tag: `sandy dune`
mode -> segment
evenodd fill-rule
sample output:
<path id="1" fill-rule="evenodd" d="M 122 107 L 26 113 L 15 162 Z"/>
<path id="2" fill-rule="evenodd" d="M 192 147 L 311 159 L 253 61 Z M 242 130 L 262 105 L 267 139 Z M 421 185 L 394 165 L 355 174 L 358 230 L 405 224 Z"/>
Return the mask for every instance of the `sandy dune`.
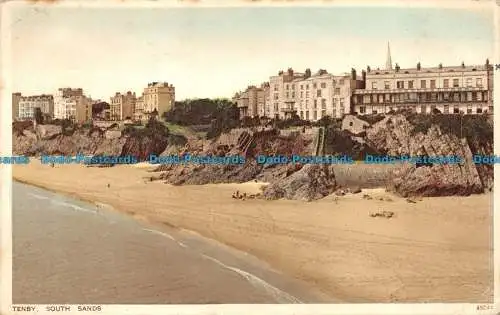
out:
<path id="1" fill-rule="evenodd" d="M 336 197 L 332 196 L 320 201 L 308 203 L 292 201 L 237 200 L 230 197 L 234 191 L 253 193 L 259 191 L 259 183 L 192 186 L 172 186 L 159 182 L 150 182 L 146 167 L 119 166 L 111 168 L 88 168 L 77 165 L 57 165 L 53 168 L 33 161 L 28 166 L 13 166 L 15 179 L 89 200 L 107 204 L 139 218 L 191 230 L 257 256 L 279 270 L 308 282 L 330 296 L 349 302 L 384 302 L 393 301 L 416 302 L 491 302 L 493 293 L 492 230 L 492 194 L 463 197 L 428 198 L 412 203 L 379 190 L 364 191 L 359 194 Z M 392 211 L 396 214 L 391 219 L 371 217 L 370 213 L 383 210 Z M 369 194 L 373 199 L 364 199 L 362 194 Z"/>

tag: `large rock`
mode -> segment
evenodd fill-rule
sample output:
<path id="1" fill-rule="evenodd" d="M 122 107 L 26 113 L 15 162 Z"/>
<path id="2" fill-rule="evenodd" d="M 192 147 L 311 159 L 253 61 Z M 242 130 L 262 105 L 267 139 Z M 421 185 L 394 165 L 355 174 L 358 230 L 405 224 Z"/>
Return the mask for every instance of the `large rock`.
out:
<path id="1" fill-rule="evenodd" d="M 45 140 L 55 139 L 54 138 L 62 133 L 62 127 L 57 125 L 37 125 L 36 128 L 36 132 L 40 138 L 40 139 Z"/>
<path id="2" fill-rule="evenodd" d="M 334 175 L 330 173 L 326 165 L 316 165 L 310 164 L 304 166 L 298 171 L 285 178 L 277 181 L 267 186 L 263 192 L 263 198 L 270 200 L 281 199 L 281 198 L 297 200 L 310 201 L 320 199 L 332 193 L 335 189 L 336 185 Z"/>
<path id="3" fill-rule="evenodd" d="M 404 163 L 395 168 L 389 188 L 402 196 L 431 196 L 464 195 L 483 192 L 484 188 L 476 166 L 472 160 L 472 153 L 466 140 L 449 134 L 443 134 L 438 126 L 433 126 L 425 133 L 420 132 L 415 134 L 412 133 L 414 126 L 409 123 L 403 115 L 386 117 L 367 131 L 367 140 L 372 146 L 386 151 L 388 155 L 433 156 L 459 156 L 464 160 L 464 164 L 445 164 L 419 165 Z"/>

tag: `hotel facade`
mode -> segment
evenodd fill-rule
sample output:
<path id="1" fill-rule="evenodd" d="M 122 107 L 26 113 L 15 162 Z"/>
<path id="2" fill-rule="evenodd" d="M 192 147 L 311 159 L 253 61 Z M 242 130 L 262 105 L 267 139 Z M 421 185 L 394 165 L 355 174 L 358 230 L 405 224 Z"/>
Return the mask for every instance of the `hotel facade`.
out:
<path id="1" fill-rule="evenodd" d="M 389 49 L 385 69 L 372 70 L 367 67 L 366 80 L 366 88 L 354 90 L 352 98 L 353 112 L 360 115 L 386 113 L 396 110 L 408 110 L 418 113 L 430 113 L 438 111 L 444 114 L 472 114 L 493 113 L 493 67 L 488 60 L 482 65 L 467 65 L 463 64 L 459 66 L 445 67 L 440 64 L 436 67 L 429 67 L 423 68 L 419 62 L 415 68 L 401 68 L 396 64 L 393 70 Z"/>
<path id="2" fill-rule="evenodd" d="M 297 73 L 290 67 L 286 72 L 279 70 L 278 75 L 270 77 L 269 83 L 265 83 L 259 88 L 251 86 L 241 93 L 237 93 L 234 99 L 240 111 L 240 117 L 254 116 L 283 119 L 290 118 L 296 115 L 305 120 L 316 121 L 326 116 L 340 118 L 351 112 L 351 100 L 352 90 L 364 87 L 363 77 L 358 77 L 354 69 L 348 74 L 336 75 L 330 74 L 325 70 L 321 69 L 313 75 L 309 68 L 303 73 Z"/>
<path id="3" fill-rule="evenodd" d="M 52 95 L 39 95 L 35 96 L 21 96 L 17 104 L 18 108 L 18 113 L 17 117 L 21 120 L 34 119 L 35 117 L 35 112 L 36 108 L 40 108 L 42 114 L 44 114 L 52 118 L 54 114 L 54 99 Z"/>
<path id="4" fill-rule="evenodd" d="M 159 112 L 158 113 L 159 117 L 162 117 L 164 113 L 169 111 L 173 108 L 175 101 L 175 87 L 171 84 L 166 83 L 168 82 L 153 82 L 148 84 L 147 88 L 144 88 L 142 100 L 143 102 L 143 112 L 149 114 L 155 111 Z"/>
<path id="5" fill-rule="evenodd" d="M 269 90 L 269 83 L 265 82 L 259 87 L 253 86 L 249 86 L 246 90 L 235 95 L 234 100 L 239 108 L 241 117 L 259 117 L 266 116 L 266 112 L 269 112 L 269 107 L 266 108 L 266 97 L 268 100 Z"/>
<path id="6" fill-rule="evenodd" d="M 237 93 L 234 100 L 240 110 L 240 117 L 255 116 L 284 119 L 297 115 L 303 120 L 316 121 L 324 117 L 341 118 L 347 114 L 367 115 L 372 114 L 385 114 L 399 110 L 409 110 L 417 113 L 474 114 L 493 113 L 493 67 L 488 60 L 482 65 L 444 66 L 440 64 L 435 67 L 423 67 L 418 62 L 415 68 L 401 68 L 397 63 L 393 68 L 389 45 L 385 68 L 373 70 L 369 67 L 358 76 L 353 68 L 350 74 L 333 75 L 322 69 L 312 75 L 309 69 L 302 73 L 296 73 L 291 68 L 285 72 L 281 71 L 275 76 L 270 77 L 268 91 L 264 94 L 264 104 L 256 102 L 252 91 L 260 91 L 252 86 L 241 93 Z"/>
<path id="7" fill-rule="evenodd" d="M 109 120 L 117 121 L 121 121 L 127 119 L 132 119 L 133 117 L 135 107 L 137 99 L 135 94 L 129 91 L 123 94 L 118 92 L 110 98 Z"/>
<path id="8" fill-rule="evenodd" d="M 54 97 L 54 117 L 57 119 L 68 119 L 78 123 L 83 123 L 92 120 L 92 103 L 90 99 L 84 95 L 82 88 L 75 89 L 69 88 L 59 88 Z"/>

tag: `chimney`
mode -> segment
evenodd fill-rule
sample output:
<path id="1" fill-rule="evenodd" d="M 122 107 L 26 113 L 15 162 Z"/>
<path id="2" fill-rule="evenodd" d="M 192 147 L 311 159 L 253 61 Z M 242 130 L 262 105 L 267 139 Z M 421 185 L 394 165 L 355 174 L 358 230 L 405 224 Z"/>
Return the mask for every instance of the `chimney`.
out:
<path id="1" fill-rule="evenodd" d="M 310 68 L 307 68 L 305 71 L 305 77 L 306 79 L 310 77 L 311 77 L 311 72 Z"/>
<path id="2" fill-rule="evenodd" d="M 288 70 L 288 75 L 292 77 L 293 77 L 293 74 L 294 72 L 292 68 L 288 68 L 287 72 Z"/>
<path id="3" fill-rule="evenodd" d="M 465 69 L 465 65 L 463 61 L 461 65 L 463 69 L 464 67 Z"/>
<path id="4" fill-rule="evenodd" d="M 368 73 L 372 71 L 371 70 L 370 66 L 367 66 L 367 71 Z"/>
<path id="5" fill-rule="evenodd" d="M 366 82 L 366 72 L 364 69 L 362 72 L 362 81 L 365 82 Z"/>
<path id="6" fill-rule="evenodd" d="M 353 67 L 351 70 L 351 78 L 352 80 L 356 80 L 356 71 Z"/>
<path id="7" fill-rule="evenodd" d="M 419 61 L 417 64 L 417 70 L 420 71 L 421 69 L 421 64 Z"/>
<path id="8" fill-rule="evenodd" d="M 490 66 L 489 65 L 489 59 L 486 59 L 486 67 Z"/>
<path id="9" fill-rule="evenodd" d="M 442 63 L 441 62 L 438 66 L 439 69 L 442 69 L 443 67 Z"/>
<path id="10" fill-rule="evenodd" d="M 399 63 L 396 63 L 395 68 L 396 72 L 399 72 L 400 68 L 401 67 L 397 64 Z"/>
<path id="11" fill-rule="evenodd" d="M 281 70 L 278 72 L 278 75 L 281 75 L 279 76 L 283 75 L 284 72 Z"/>

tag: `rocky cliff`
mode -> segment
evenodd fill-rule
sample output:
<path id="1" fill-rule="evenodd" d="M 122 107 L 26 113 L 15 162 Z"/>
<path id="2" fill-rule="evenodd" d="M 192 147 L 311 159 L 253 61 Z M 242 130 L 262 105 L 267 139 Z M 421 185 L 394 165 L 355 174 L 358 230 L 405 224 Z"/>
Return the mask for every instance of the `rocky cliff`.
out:
<path id="1" fill-rule="evenodd" d="M 347 154 L 359 159 L 368 154 L 376 154 L 422 156 L 461 156 L 465 162 L 461 164 L 399 164 L 380 171 L 377 167 L 364 169 L 361 174 L 352 171 L 357 165 L 339 166 L 284 164 L 265 165 L 256 163 L 257 155 L 310 155 L 314 140 L 310 134 L 302 132 L 281 132 L 275 129 L 235 129 L 212 140 L 191 140 L 187 142 L 169 138 L 168 131 L 164 131 L 162 125 L 143 130 L 133 130 L 123 133 L 117 130 L 102 130 L 98 128 L 68 130 L 52 125 L 38 125 L 35 130 L 27 124 L 15 124 L 13 134 L 13 152 L 18 155 L 60 154 L 73 155 L 80 153 L 87 155 L 133 155 L 144 161 L 149 154 L 164 155 L 194 155 L 223 157 L 232 156 L 243 156 L 247 162 L 240 164 L 171 164 L 158 166 L 153 177 L 175 185 L 242 182 L 259 180 L 271 183 L 264 189 L 263 197 L 267 199 L 287 199 L 310 200 L 322 198 L 341 186 L 373 187 L 374 183 L 382 185 L 403 196 L 424 196 L 467 195 L 491 189 L 493 182 L 493 167 L 489 165 L 475 165 L 472 160 L 473 154 L 493 155 L 493 137 L 476 136 L 475 125 L 469 125 L 468 136 L 462 137 L 433 122 L 425 127 L 403 115 L 390 115 L 364 128 L 363 135 L 354 135 L 336 130 L 326 132 L 325 149 L 327 154 Z M 492 126 L 480 123 L 481 132 L 492 135 Z M 369 172 L 376 172 L 375 176 L 370 176 Z M 337 181 L 335 172 L 340 172 Z M 363 185 L 363 180 L 367 180 L 367 185 Z M 448 124 L 447 117 L 442 118 Z"/>
<path id="2" fill-rule="evenodd" d="M 381 151 L 385 151 L 388 155 L 433 156 L 460 156 L 465 162 L 461 164 L 445 164 L 420 165 L 405 163 L 395 169 L 392 175 L 389 188 L 404 196 L 418 195 L 423 196 L 468 195 L 474 193 L 480 193 L 489 188 L 492 182 L 492 173 L 487 172 L 487 167 L 480 172 L 477 165 L 472 162 L 472 154 L 490 153 L 491 147 L 475 147 L 473 152 L 466 138 L 459 139 L 456 135 L 443 132 L 439 126 L 433 125 L 425 132 L 414 132 L 415 126 L 411 124 L 405 116 L 399 115 L 386 117 L 369 128 L 366 133 L 366 140 L 369 145 Z"/>
<path id="3" fill-rule="evenodd" d="M 76 129 L 69 133 L 65 133 L 60 126 L 52 125 L 39 125 L 34 129 L 28 125 L 22 128 L 14 127 L 13 138 L 13 154 L 20 155 L 36 156 L 41 154 L 52 155 L 75 155 L 79 153 L 90 156 L 111 155 L 119 156 L 130 155 L 136 156 L 140 161 L 145 159 L 150 154 L 160 154 L 166 149 L 168 142 L 168 137 L 165 135 L 154 134 L 150 135 L 123 135 L 119 130 L 101 130 L 97 128 L 87 129 Z"/>

